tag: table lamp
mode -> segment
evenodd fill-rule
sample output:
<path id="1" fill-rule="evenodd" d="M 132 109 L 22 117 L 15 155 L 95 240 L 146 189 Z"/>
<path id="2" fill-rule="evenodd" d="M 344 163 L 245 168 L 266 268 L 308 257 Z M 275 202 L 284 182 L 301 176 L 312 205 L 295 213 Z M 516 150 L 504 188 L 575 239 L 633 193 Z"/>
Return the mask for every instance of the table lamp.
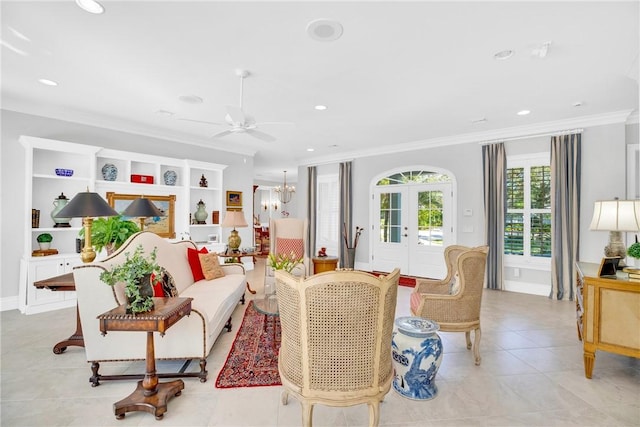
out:
<path id="1" fill-rule="evenodd" d="M 610 257 L 620 257 L 619 269 L 627 265 L 621 260 L 626 257 L 626 247 L 622 239 L 622 231 L 640 231 L 640 200 L 620 200 L 616 199 L 608 201 L 595 201 L 594 210 L 592 221 L 590 226 L 590 230 L 605 231 L 609 231 L 609 242 L 604 249 L 605 256 Z"/>
<path id="2" fill-rule="evenodd" d="M 140 231 L 144 230 L 144 222 L 145 218 L 150 217 L 155 217 L 164 216 L 164 213 L 159 209 L 147 198 L 143 196 L 134 200 L 122 213 L 123 216 L 132 217 L 138 217 L 140 222 Z"/>
<path id="3" fill-rule="evenodd" d="M 86 263 L 92 262 L 95 258 L 96 254 L 91 243 L 91 229 L 94 217 L 117 216 L 118 214 L 99 194 L 91 192 L 87 191 L 78 193 L 66 206 L 55 215 L 56 217 L 67 218 L 74 218 L 79 217 L 83 218 L 84 235 L 85 243 L 81 253 L 81 260 Z"/>
<path id="4" fill-rule="evenodd" d="M 221 226 L 229 228 L 234 227 L 228 239 L 228 249 L 234 252 L 238 252 L 241 244 L 241 239 L 238 233 L 235 228 L 249 227 L 246 221 L 242 211 L 232 211 L 228 210 L 222 223 Z"/>

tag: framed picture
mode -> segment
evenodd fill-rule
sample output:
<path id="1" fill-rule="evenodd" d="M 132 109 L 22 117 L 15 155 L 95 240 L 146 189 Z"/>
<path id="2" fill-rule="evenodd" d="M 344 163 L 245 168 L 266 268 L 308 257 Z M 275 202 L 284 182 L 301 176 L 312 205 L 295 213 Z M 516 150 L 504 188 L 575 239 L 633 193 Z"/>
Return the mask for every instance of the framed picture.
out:
<path id="1" fill-rule="evenodd" d="M 162 237 L 169 238 L 175 238 L 175 205 L 176 195 L 163 196 L 145 195 L 142 197 L 149 199 L 160 211 L 164 213 L 164 216 L 144 218 L 144 230 L 153 232 Z M 107 200 L 110 206 L 119 213 L 122 213 L 132 201 L 142 196 L 140 194 L 119 194 L 112 192 L 107 192 Z M 138 218 L 129 218 L 138 224 Z"/>
<path id="2" fill-rule="evenodd" d="M 226 194 L 226 202 L 227 206 L 232 207 L 242 207 L 242 192 L 238 191 L 227 191 Z"/>
<path id="3" fill-rule="evenodd" d="M 616 274 L 617 268 L 621 259 L 620 257 L 604 257 L 601 261 L 598 273 L 598 276 L 600 277 L 617 278 Z"/>
<path id="4" fill-rule="evenodd" d="M 209 234 L 208 237 L 208 242 L 212 242 L 217 243 L 219 242 L 219 235 L 217 234 Z"/>

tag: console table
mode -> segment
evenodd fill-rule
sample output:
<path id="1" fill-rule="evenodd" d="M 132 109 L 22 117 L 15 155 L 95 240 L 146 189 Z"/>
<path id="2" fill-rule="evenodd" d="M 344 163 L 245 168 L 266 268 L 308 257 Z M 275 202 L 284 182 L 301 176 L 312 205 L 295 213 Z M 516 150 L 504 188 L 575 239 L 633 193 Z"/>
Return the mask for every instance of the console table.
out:
<path id="1" fill-rule="evenodd" d="M 34 282 L 34 287 L 41 289 L 48 289 L 52 291 L 76 291 L 73 273 L 71 272 L 62 275 Z M 68 346 L 73 346 L 84 347 L 84 341 L 77 303 L 76 305 L 76 331 L 66 340 L 64 340 L 54 345 L 53 350 L 54 354 L 61 354 L 66 350 Z"/>
<path id="2" fill-rule="evenodd" d="M 577 267 L 576 301 L 578 336 L 583 342 L 585 377 L 591 379 L 594 366 L 596 349 L 632 357 L 640 358 L 640 283 L 630 282 L 626 273 L 617 272 L 616 278 L 608 278 L 598 277 L 599 264 L 578 262 Z"/>
<path id="3" fill-rule="evenodd" d="M 190 314 L 192 298 L 154 298 L 154 309 L 146 313 L 126 314 L 126 303 L 98 316 L 101 331 L 104 336 L 109 331 L 140 331 L 147 332 L 146 357 L 146 371 L 143 381 L 138 381 L 136 390 L 126 398 L 115 403 L 113 408 L 117 419 L 125 418 L 125 412 L 138 411 L 143 411 L 154 414 L 157 420 L 161 420 L 167 409 L 167 401 L 174 396 L 179 396 L 184 388 L 184 382 L 180 379 L 160 384 L 156 370 L 154 348 L 154 332 L 159 332 L 162 337 L 167 330 L 185 316 Z"/>

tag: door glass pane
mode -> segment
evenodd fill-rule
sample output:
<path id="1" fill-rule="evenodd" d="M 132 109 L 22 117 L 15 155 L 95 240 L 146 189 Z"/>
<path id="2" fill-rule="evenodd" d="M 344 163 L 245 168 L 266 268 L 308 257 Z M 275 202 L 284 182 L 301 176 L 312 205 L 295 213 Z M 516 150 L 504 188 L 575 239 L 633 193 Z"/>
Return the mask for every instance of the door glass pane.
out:
<path id="1" fill-rule="evenodd" d="M 417 214 L 418 222 L 418 244 L 430 246 L 443 246 L 443 195 L 442 191 L 423 191 L 418 193 L 418 210 Z"/>
<path id="2" fill-rule="evenodd" d="M 380 242 L 387 243 L 400 243 L 401 239 L 401 193 L 380 193 L 380 200 L 379 214 L 380 222 Z"/>

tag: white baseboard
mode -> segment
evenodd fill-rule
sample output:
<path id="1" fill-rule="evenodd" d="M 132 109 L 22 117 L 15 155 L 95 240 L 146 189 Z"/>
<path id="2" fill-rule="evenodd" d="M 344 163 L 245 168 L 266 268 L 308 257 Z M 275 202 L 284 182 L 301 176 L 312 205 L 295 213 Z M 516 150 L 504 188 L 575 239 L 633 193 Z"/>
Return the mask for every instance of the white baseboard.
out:
<path id="1" fill-rule="evenodd" d="M 6 297 L 0 298 L 0 311 L 5 311 L 18 309 L 18 296 L 13 296 L 11 297 Z"/>
<path id="2" fill-rule="evenodd" d="M 515 292 L 543 296 L 549 296 L 551 290 L 549 285 L 536 283 L 522 282 L 505 280 L 504 282 L 505 290 Z"/>

